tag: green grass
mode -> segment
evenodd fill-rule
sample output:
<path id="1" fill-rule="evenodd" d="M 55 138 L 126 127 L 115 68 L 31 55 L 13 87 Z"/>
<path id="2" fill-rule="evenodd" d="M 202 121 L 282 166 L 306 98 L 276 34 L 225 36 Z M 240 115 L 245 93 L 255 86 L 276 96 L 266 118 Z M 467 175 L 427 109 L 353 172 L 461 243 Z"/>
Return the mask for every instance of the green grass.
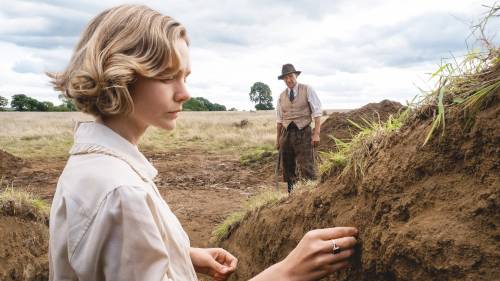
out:
<path id="1" fill-rule="evenodd" d="M 6 216 L 15 216 L 27 219 L 46 223 L 48 221 L 50 210 L 50 206 L 44 201 L 38 198 L 31 193 L 25 191 L 17 190 L 12 185 L 3 189 L 0 193 L 0 214 Z"/>
<path id="2" fill-rule="evenodd" d="M 400 113 L 395 117 L 391 114 L 385 123 L 379 120 L 371 121 L 362 118 L 362 123 L 357 123 L 351 120 L 347 120 L 352 126 L 356 127 L 359 131 L 350 141 L 345 141 L 332 137 L 336 144 L 336 150 L 327 152 L 320 153 L 321 163 L 319 167 L 319 171 L 321 175 L 329 173 L 332 169 L 337 168 L 341 170 L 341 175 L 345 176 L 351 171 L 355 177 L 363 176 L 370 156 L 377 148 L 381 146 L 388 136 L 399 130 L 403 126 L 410 115 L 413 106 L 409 104 L 406 110 Z"/>
<path id="3" fill-rule="evenodd" d="M 249 211 L 252 211 L 257 209 L 265 205 L 270 205 L 274 204 L 283 198 L 287 196 L 287 193 L 281 192 L 276 191 L 275 189 L 267 188 L 253 196 L 249 198 L 245 205 L 245 209 Z"/>
<path id="4" fill-rule="evenodd" d="M 445 91 L 445 86 L 443 86 L 439 91 L 437 106 L 438 108 L 438 112 L 436 116 L 434 117 L 431 128 L 428 133 L 426 139 L 424 140 L 423 147 L 428 142 L 432 135 L 435 130 L 440 126 L 442 126 L 442 135 L 444 135 L 445 131 L 445 108 L 443 103 L 443 99 Z"/>
<path id="5" fill-rule="evenodd" d="M 230 231 L 232 227 L 233 227 L 243 219 L 246 213 L 245 211 L 241 211 L 230 214 L 221 224 L 220 224 L 216 226 L 212 233 L 213 238 L 217 241 L 221 241 L 226 238 Z"/>
<path id="6" fill-rule="evenodd" d="M 57 134 L 59 135 L 43 136 L 25 136 L 20 138 L 14 137 L 0 137 L 0 149 L 18 157 L 25 158 L 36 158 L 40 159 L 50 157 L 63 157 L 67 156 L 73 142 L 73 136 L 70 134 Z"/>
<path id="7" fill-rule="evenodd" d="M 329 173 L 333 169 L 338 167 L 341 171 L 347 164 L 347 150 L 349 147 L 349 143 L 336 138 L 332 135 L 328 136 L 335 141 L 336 146 L 336 150 L 330 151 L 320 151 L 319 153 L 321 161 L 320 160 L 319 171 L 320 175 L 322 176 Z"/>
<path id="8" fill-rule="evenodd" d="M 267 188 L 259 193 L 249 198 L 249 199 L 245 204 L 243 210 L 235 212 L 231 214 L 220 224 L 216 226 L 212 233 L 212 241 L 219 242 L 227 238 L 232 229 L 237 225 L 250 213 L 264 206 L 268 206 L 273 205 L 280 201 L 284 197 L 288 196 L 287 193 L 279 192 L 271 188 Z"/>
<path id="9" fill-rule="evenodd" d="M 463 105 L 465 109 L 470 109 L 475 112 L 479 109 L 481 105 L 488 95 L 492 94 L 493 93 L 500 88 L 500 79 L 498 79 L 495 81 L 489 82 L 492 84 L 486 85 L 480 88 L 473 94 L 468 97 L 463 101 Z"/>
<path id="10" fill-rule="evenodd" d="M 240 162 L 244 165 L 260 164 L 265 163 L 269 163 L 274 157 L 278 153 L 274 146 L 270 145 L 264 145 L 262 146 L 246 148 L 241 154 L 240 158 Z"/>
<path id="11" fill-rule="evenodd" d="M 431 74 L 430 79 L 436 79 L 436 90 L 431 91 L 424 96 L 421 104 L 433 106 L 435 113 L 433 117 L 432 124 L 422 145 L 426 145 L 433 136 L 435 131 L 441 126 L 442 130 L 441 136 L 445 135 L 445 107 L 447 111 L 455 109 L 464 111 L 466 119 L 471 120 L 480 109 L 489 96 L 495 93 L 500 89 L 499 66 L 500 60 L 499 58 L 500 48 L 493 46 L 487 39 L 482 37 L 485 34 L 479 34 L 483 44 L 482 49 L 476 48 L 469 51 L 460 61 L 454 57 L 441 65 L 435 72 Z M 488 23 L 489 18 L 500 16 L 500 5 L 495 5 L 490 12 L 479 24 L 475 26 L 476 31 L 483 30 L 484 26 Z M 444 98 L 445 94 L 449 99 Z"/>
<path id="12" fill-rule="evenodd" d="M 322 160 L 319 167 L 319 171 L 320 175 L 323 175 L 328 173 L 333 169 L 336 167 L 342 169 L 346 166 L 347 162 L 347 159 L 345 153 L 338 151 L 333 151 L 321 152 L 320 150 L 320 157 Z"/>

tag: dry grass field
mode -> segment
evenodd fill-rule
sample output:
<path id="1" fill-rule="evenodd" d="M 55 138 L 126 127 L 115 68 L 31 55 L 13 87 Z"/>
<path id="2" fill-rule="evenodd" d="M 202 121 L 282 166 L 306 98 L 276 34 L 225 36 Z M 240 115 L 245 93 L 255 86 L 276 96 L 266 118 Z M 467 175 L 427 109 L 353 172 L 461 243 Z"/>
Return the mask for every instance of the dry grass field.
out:
<path id="1" fill-rule="evenodd" d="M 237 151 L 248 148 L 274 145 L 275 137 L 275 123 L 273 111 L 265 111 L 261 112 L 182 112 L 178 121 L 176 130 L 169 132 L 150 127 L 139 146 L 147 151 L 167 151 L 174 148 L 198 146 L 210 150 L 230 150 Z M 92 120 L 91 116 L 76 112 L 72 113 L 12 112 L 0 112 L 0 148 L 18 157 L 29 158 L 64 157 L 72 143 L 72 133 L 76 122 Z M 249 121 L 246 126 L 244 120 Z"/>
<path id="2" fill-rule="evenodd" d="M 239 151 L 250 148 L 274 145 L 276 128 L 274 111 L 260 111 L 256 112 L 182 112 L 177 122 L 177 129 L 169 132 L 153 128 L 148 129 L 139 146 L 144 150 L 162 152 L 181 147 L 200 147 L 213 151 Z M 18 157 L 29 158 L 65 157 L 72 143 L 72 133 L 76 122 L 92 120 L 92 116 L 76 112 L 69 113 L 63 112 L 44 113 L 40 112 L 0 112 L 0 148 Z M 244 120 L 249 121 L 246 125 Z"/>

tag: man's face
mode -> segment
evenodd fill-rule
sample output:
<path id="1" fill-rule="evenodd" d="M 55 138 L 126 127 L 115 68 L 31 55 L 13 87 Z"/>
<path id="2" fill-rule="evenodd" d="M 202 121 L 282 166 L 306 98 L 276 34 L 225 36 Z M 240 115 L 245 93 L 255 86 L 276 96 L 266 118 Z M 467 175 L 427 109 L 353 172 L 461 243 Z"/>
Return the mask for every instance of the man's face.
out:
<path id="1" fill-rule="evenodd" d="M 296 73 L 289 73 L 283 77 L 283 79 L 288 88 L 293 88 L 297 82 L 297 77 Z"/>

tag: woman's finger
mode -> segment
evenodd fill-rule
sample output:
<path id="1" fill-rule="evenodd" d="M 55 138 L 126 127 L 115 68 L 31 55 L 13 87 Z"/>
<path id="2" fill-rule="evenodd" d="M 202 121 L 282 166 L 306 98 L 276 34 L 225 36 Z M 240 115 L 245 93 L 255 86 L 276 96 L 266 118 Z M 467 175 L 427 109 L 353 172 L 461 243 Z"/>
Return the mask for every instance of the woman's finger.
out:
<path id="1" fill-rule="evenodd" d="M 343 237 L 341 238 L 324 241 L 319 241 L 318 244 L 320 244 L 321 253 L 333 253 L 333 250 L 334 244 L 342 250 L 346 250 L 352 248 L 356 245 L 357 241 L 355 237 L 349 236 L 351 237 Z"/>
<path id="2" fill-rule="evenodd" d="M 223 260 L 219 260 L 222 264 L 228 267 L 233 271 L 235 270 L 238 262 L 238 259 L 230 253 L 224 249 L 220 248 L 220 251 L 223 257 Z"/>
<path id="3" fill-rule="evenodd" d="M 356 228 L 352 227 L 335 227 L 333 228 L 317 229 L 310 231 L 306 234 L 313 238 L 317 238 L 321 240 L 328 240 L 349 236 L 355 236 L 358 234 L 358 230 Z"/>
<path id="4" fill-rule="evenodd" d="M 342 261 L 331 265 L 333 264 L 328 264 L 323 266 L 314 272 L 311 276 L 315 280 L 322 278 L 335 272 L 339 270 L 347 267 L 350 265 L 348 261 Z"/>
<path id="5" fill-rule="evenodd" d="M 348 249 L 336 254 L 330 253 L 326 253 L 316 257 L 316 260 L 317 264 L 324 265 L 331 265 L 335 263 L 341 262 L 346 260 L 353 256 L 355 252 L 353 249 Z"/>
<path id="6" fill-rule="evenodd" d="M 329 273 L 327 274 L 330 274 L 344 268 L 348 267 L 351 264 L 347 261 L 342 261 L 337 263 L 336 263 L 332 265 L 329 265 L 325 267 L 325 271 Z"/>

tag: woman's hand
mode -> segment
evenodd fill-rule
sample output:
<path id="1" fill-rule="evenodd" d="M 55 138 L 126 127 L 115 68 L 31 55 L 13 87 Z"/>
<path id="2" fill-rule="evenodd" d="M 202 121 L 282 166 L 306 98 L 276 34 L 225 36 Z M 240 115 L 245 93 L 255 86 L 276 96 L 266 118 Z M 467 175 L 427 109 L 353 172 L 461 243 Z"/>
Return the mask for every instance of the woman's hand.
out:
<path id="1" fill-rule="evenodd" d="M 334 227 L 336 228 L 318 229 L 307 232 L 295 249 L 282 261 L 284 272 L 290 277 L 286 280 L 316 280 L 334 272 L 349 265 L 347 259 L 351 257 L 354 253 L 354 247 L 357 241 L 354 236 L 357 235 L 357 229 L 352 227 Z M 333 250 L 334 242 L 342 251 L 334 255 Z"/>
<path id="2" fill-rule="evenodd" d="M 355 237 L 358 232 L 356 228 L 350 227 L 337 227 L 333 228 L 319 229 L 310 231 L 304 235 L 302 239 L 292 252 L 282 261 L 270 267 L 252 279 L 252 281 L 276 280 L 299 281 L 317 280 L 349 265 L 348 259 L 354 254 L 354 247 L 357 241 Z M 334 252 L 334 244 L 340 248 L 340 252 Z"/>
<path id="3" fill-rule="evenodd" d="M 220 281 L 227 280 L 232 273 L 236 270 L 238 260 L 232 255 L 227 251 L 221 248 L 190 248 L 190 256 L 196 272 L 209 275 L 209 276 L 213 277 L 213 280 Z"/>

